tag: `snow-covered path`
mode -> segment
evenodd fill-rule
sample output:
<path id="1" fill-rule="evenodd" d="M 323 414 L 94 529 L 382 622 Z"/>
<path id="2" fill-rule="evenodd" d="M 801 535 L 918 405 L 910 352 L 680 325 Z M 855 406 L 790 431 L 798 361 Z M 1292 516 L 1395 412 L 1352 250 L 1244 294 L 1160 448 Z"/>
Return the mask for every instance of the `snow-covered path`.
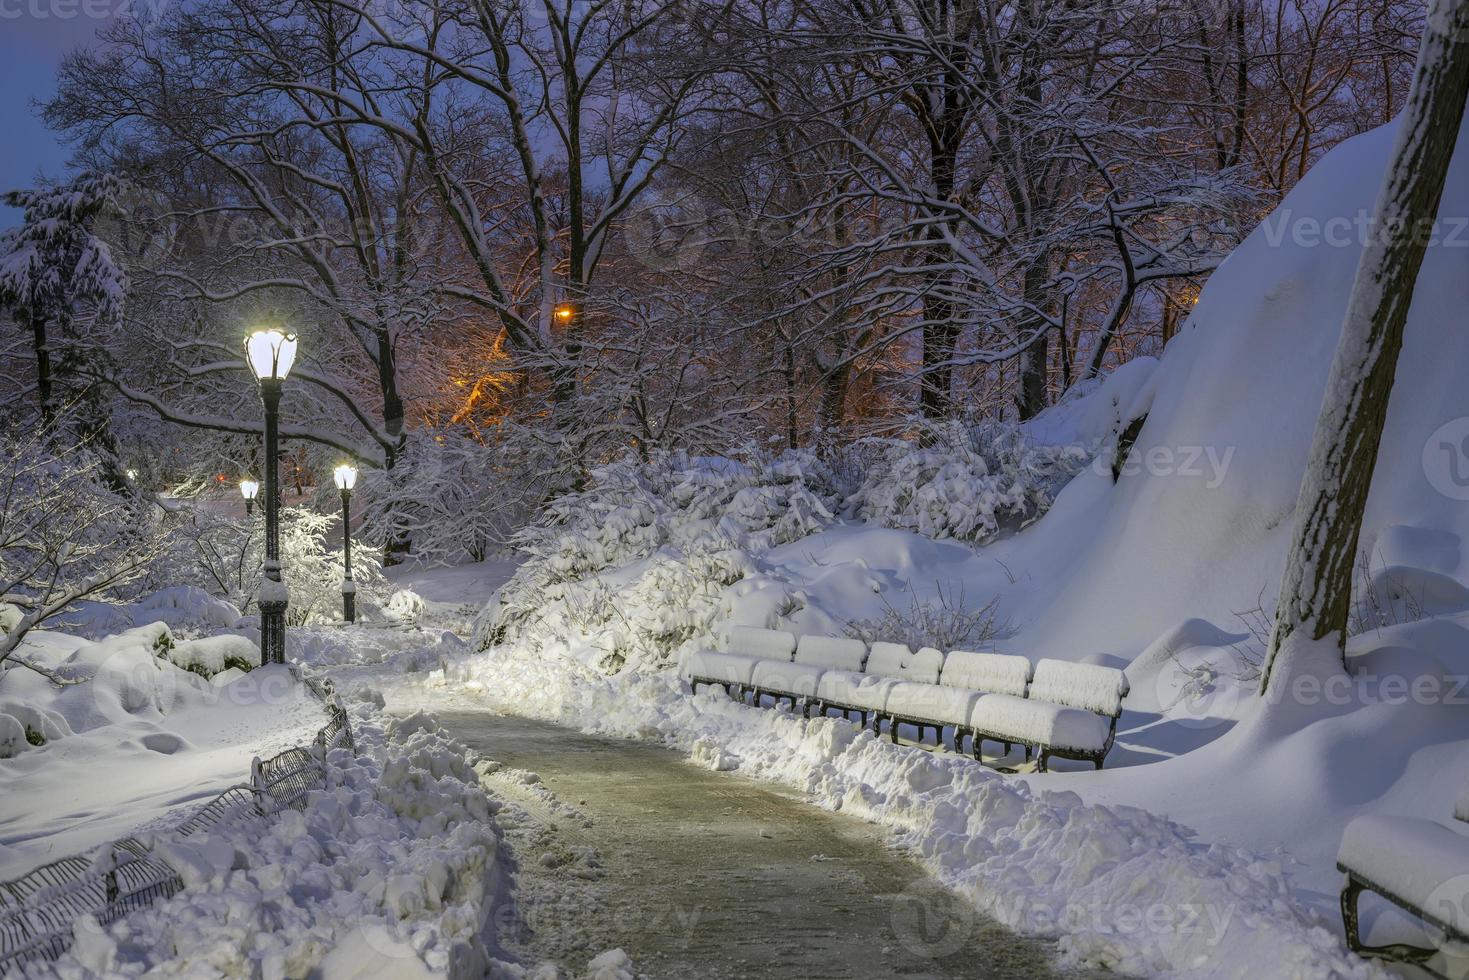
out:
<path id="1" fill-rule="evenodd" d="M 500 926 L 519 938 L 509 945 L 528 959 L 578 964 L 610 947 L 626 950 L 638 972 L 655 977 L 739 977 L 773 975 L 812 977 L 896 976 L 913 977 L 1002 976 L 1012 978 L 1055 976 L 1047 945 L 1015 936 L 926 880 L 918 866 L 884 845 L 880 832 L 858 819 L 817 809 L 764 783 L 688 765 L 679 754 L 655 745 L 591 736 L 537 721 L 482 712 L 440 710 L 437 717 L 454 736 L 505 768 L 491 776 L 494 792 L 511 803 L 499 816 L 517 862 L 518 909 L 499 911 Z"/>

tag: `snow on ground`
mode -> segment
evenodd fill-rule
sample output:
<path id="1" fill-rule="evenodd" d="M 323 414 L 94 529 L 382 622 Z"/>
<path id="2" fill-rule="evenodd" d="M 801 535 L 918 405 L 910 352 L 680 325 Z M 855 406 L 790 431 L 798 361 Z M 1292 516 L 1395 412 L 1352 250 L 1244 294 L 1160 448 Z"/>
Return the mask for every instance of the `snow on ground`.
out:
<path id="1" fill-rule="evenodd" d="M 168 654 L 185 663 L 225 656 L 214 645 L 235 643 L 237 636 L 206 641 L 175 640 L 170 651 L 155 648 L 164 632 L 161 624 L 131 629 L 95 642 L 51 630 L 31 633 L 21 653 L 79 682 L 62 688 L 25 668 L 11 668 L 0 681 L 0 794 L 7 805 L 0 809 L 0 880 L 15 877 L 34 867 L 87 848 L 206 801 L 228 787 L 247 781 L 252 756 L 269 757 L 295 744 L 309 743 L 323 722 L 319 703 L 282 668 L 219 672 L 209 679 L 170 663 Z"/>
<path id="2" fill-rule="evenodd" d="M 373 976 L 462 978 L 525 975 L 518 965 L 495 961 L 489 909 L 509 891 L 493 814 L 499 806 L 484 793 L 463 747 L 442 735 L 435 720 L 421 713 L 383 723 L 374 701 L 359 699 L 350 704 L 360 756 L 340 749 L 331 752 L 326 790 L 312 795 L 303 812 L 285 810 L 266 818 L 235 817 L 203 834 L 180 840 L 165 832 L 144 836 L 185 881 L 184 891 L 101 930 L 93 919 L 77 924 L 77 941 L 55 966 L 61 975 L 135 976 L 147 970 L 178 976 L 317 976 L 327 980 Z"/>
<path id="3" fill-rule="evenodd" d="M 522 657 L 507 649 L 459 659 L 425 680 L 451 697 L 470 691 L 498 710 L 535 716 L 606 734 L 665 741 L 713 768 L 734 769 L 804 790 L 821 806 L 845 809 L 885 825 L 939 878 L 1003 923 L 1025 934 L 1057 938 L 1070 961 L 1136 975 L 1356 977 L 1382 976 L 1381 971 L 1346 955 L 1332 923 L 1314 908 L 1298 906 L 1279 860 L 1271 856 L 1199 842 L 1185 827 L 1135 807 L 1085 804 L 1079 795 L 996 773 L 962 757 L 892 744 L 837 719 L 806 720 L 783 711 L 743 707 L 712 691 L 689 698 L 669 673 L 608 678 L 581 663 L 596 651 L 565 649 L 551 656 Z"/>

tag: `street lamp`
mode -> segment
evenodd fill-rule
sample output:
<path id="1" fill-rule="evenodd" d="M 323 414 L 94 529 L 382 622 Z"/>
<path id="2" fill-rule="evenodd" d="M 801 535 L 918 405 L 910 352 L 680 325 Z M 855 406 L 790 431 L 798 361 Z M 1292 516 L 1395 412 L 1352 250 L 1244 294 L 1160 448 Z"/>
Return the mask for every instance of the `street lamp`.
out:
<path id="1" fill-rule="evenodd" d="M 334 469 L 334 481 L 341 494 L 343 514 L 344 560 L 344 577 L 341 588 L 343 603 L 343 612 L 345 623 L 355 623 L 355 585 L 352 574 L 351 551 L 350 499 L 357 476 L 357 469 L 350 464 L 344 463 Z"/>
<path id="2" fill-rule="evenodd" d="M 279 528 L 278 413 L 282 384 L 292 367 L 297 351 L 296 335 L 272 328 L 254 331 L 245 341 L 246 360 L 258 383 L 265 414 L 265 484 L 266 550 L 261 583 L 257 598 L 261 614 L 261 664 L 285 663 L 285 625 L 289 594 L 282 577 L 279 556 Z"/>
<path id="3" fill-rule="evenodd" d="M 253 507 L 259 491 L 259 482 L 246 478 L 241 480 L 239 487 L 245 503 L 246 511 L 248 516 L 253 514 Z"/>

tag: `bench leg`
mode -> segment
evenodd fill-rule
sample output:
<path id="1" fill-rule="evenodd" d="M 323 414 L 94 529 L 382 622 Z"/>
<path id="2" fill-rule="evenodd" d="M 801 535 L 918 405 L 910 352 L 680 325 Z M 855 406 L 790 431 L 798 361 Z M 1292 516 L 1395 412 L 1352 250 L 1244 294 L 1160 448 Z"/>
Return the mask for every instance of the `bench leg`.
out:
<path id="1" fill-rule="evenodd" d="M 1010 753 L 1012 748 L 1012 744 L 1008 742 L 1003 742 L 1003 754 L 1007 757 Z"/>
<path id="2" fill-rule="evenodd" d="M 1036 773 L 1044 773 L 1048 772 L 1048 764 L 1049 754 L 1043 749 L 1038 753 Z"/>
<path id="3" fill-rule="evenodd" d="M 1363 888 L 1355 879 L 1348 875 L 1340 897 L 1342 917 L 1348 946 L 1351 951 L 1360 953 L 1362 949 L 1359 930 L 1358 902 Z"/>
<path id="4" fill-rule="evenodd" d="M 1415 964 L 1434 976 L 1443 976 L 1424 965 L 1439 953 L 1437 949 L 1418 947 L 1402 943 L 1379 946 L 1367 946 L 1362 943 L 1360 934 L 1359 905 L 1360 895 L 1369 887 L 1348 873 L 1341 895 L 1341 908 L 1347 943 L 1350 950 L 1364 956 L 1375 957 L 1391 961 Z"/>
<path id="5" fill-rule="evenodd" d="M 983 741 L 976 730 L 972 737 L 972 752 L 974 760 L 978 762 L 982 760 L 981 746 Z"/>
<path id="6" fill-rule="evenodd" d="M 889 729 L 890 739 L 892 743 L 897 743 L 898 739 L 898 732 L 899 724 L 895 716 L 889 719 Z"/>

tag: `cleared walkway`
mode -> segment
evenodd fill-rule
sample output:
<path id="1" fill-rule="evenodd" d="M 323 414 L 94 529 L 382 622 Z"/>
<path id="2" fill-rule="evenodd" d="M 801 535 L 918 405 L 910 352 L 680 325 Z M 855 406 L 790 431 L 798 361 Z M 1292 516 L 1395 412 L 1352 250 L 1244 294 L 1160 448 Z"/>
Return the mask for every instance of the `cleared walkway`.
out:
<path id="1" fill-rule="evenodd" d="M 596 954 L 618 946 L 630 954 L 639 973 L 662 978 L 809 977 L 959 977 L 1030 978 L 1055 976 L 1047 945 L 1017 937 L 931 884 L 916 865 L 884 844 L 879 831 L 857 818 L 826 812 L 741 775 L 697 769 L 669 750 L 649 744 L 592 737 L 540 722 L 483 713 L 440 711 L 439 717 L 463 742 L 507 768 L 493 776 L 495 792 L 513 803 L 502 816 L 517 864 L 522 907 L 497 912 L 515 939 L 511 952 L 555 962 L 574 975 Z"/>

